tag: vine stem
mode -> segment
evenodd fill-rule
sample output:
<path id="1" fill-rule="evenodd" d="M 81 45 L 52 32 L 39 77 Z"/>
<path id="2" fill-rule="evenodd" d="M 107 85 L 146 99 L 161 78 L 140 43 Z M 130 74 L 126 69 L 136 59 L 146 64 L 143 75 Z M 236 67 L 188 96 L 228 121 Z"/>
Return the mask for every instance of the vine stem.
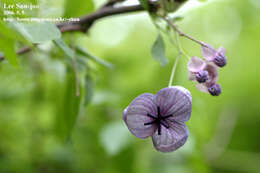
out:
<path id="1" fill-rule="evenodd" d="M 171 74 L 169 82 L 168 87 L 172 86 L 173 80 L 175 73 L 176 69 L 179 59 L 181 56 L 181 54 L 179 53 L 176 58 L 175 62 L 172 68 Z"/>
<path id="2" fill-rule="evenodd" d="M 183 53 L 182 52 L 180 45 L 179 38 L 176 31 L 173 33 L 175 33 L 175 37 L 178 50 L 178 54 L 175 61 L 174 65 L 173 65 L 171 73 L 169 82 L 168 87 L 172 86 L 173 80 L 175 73 L 177 65 L 179 61 L 179 59 Z"/>
<path id="3" fill-rule="evenodd" d="M 168 24 L 168 25 L 172 27 L 179 35 L 180 36 L 184 37 L 197 43 L 201 45 L 202 46 L 207 47 L 207 45 L 203 42 L 192 37 L 188 35 L 183 32 L 169 19 L 165 17 L 161 19 L 165 20 Z"/>

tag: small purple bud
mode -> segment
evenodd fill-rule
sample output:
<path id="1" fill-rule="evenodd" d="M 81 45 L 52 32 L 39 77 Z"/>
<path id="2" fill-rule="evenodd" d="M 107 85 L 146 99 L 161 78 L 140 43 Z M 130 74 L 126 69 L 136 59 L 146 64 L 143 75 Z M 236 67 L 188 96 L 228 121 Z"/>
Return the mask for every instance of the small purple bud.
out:
<path id="1" fill-rule="evenodd" d="M 215 64 L 220 67 L 224 67 L 226 65 L 227 61 L 225 56 L 221 53 L 217 53 L 217 54 L 213 61 L 214 61 Z"/>
<path id="2" fill-rule="evenodd" d="M 199 83 L 203 83 L 207 81 L 209 79 L 209 75 L 208 71 L 202 70 L 203 71 L 199 71 L 196 75 L 196 79 Z"/>
<path id="3" fill-rule="evenodd" d="M 212 86 L 208 88 L 209 93 L 213 96 L 217 96 L 221 94 L 221 86 L 219 84 L 216 84 L 212 85 Z"/>

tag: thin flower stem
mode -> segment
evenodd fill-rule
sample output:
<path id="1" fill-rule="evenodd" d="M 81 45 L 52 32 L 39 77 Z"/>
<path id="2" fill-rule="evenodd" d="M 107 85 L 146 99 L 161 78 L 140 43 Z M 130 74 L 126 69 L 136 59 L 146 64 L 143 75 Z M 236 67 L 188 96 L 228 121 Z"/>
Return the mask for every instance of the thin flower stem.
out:
<path id="1" fill-rule="evenodd" d="M 186 57 L 184 58 L 187 58 L 188 61 L 190 58 L 190 57 L 182 47 L 179 41 L 178 40 L 178 44 L 176 38 L 177 37 L 176 30 L 173 29 L 173 31 L 175 35 L 175 40 L 173 40 L 171 36 L 167 37 L 169 40 L 181 53 L 182 54 Z M 163 33 L 167 35 L 169 33 L 167 33 L 158 25 L 152 20 L 154 24 L 158 30 L 163 32 Z"/>
<path id="2" fill-rule="evenodd" d="M 181 55 L 183 55 L 187 56 L 188 60 L 189 59 L 187 55 L 185 54 L 181 47 L 181 45 L 179 39 L 179 34 L 178 36 L 177 31 L 174 31 L 175 37 L 176 42 L 178 50 L 178 54 L 175 61 L 174 65 L 173 65 L 171 74 L 168 87 L 170 87 L 172 85 L 174 76 L 175 74 L 176 68 L 179 61 L 179 57 L 180 59 Z"/>
<path id="3" fill-rule="evenodd" d="M 178 32 L 174 30 L 175 37 L 177 45 L 177 46 L 179 53 L 179 54 L 184 55 L 187 59 L 187 60 L 191 59 L 189 57 L 191 56 L 187 55 L 187 54 L 183 49 L 180 43 L 179 36 L 177 33 Z"/>
<path id="4" fill-rule="evenodd" d="M 172 68 L 171 74 L 169 82 L 168 87 L 172 86 L 173 80 L 175 73 L 176 69 L 179 59 L 181 56 L 181 54 L 179 53 L 176 58 L 175 62 Z"/>
<path id="5" fill-rule="evenodd" d="M 179 62 L 179 58 L 183 55 L 189 60 L 190 59 L 189 57 L 191 56 L 187 55 L 187 54 L 182 47 L 179 40 L 179 36 L 183 36 L 198 43 L 203 46 L 205 45 L 204 43 L 189 36 L 184 33 L 178 29 L 176 25 L 168 19 L 167 18 L 163 18 L 168 24 L 168 25 L 172 27 L 175 35 L 175 42 L 170 36 L 170 41 L 173 45 L 177 47 L 178 51 L 178 54 L 176 58 L 175 62 L 172 68 L 171 74 L 168 86 L 169 88 L 172 85 L 173 81 L 173 80 L 177 66 L 178 62 Z M 166 34 L 167 34 L 157 23 L 152 20 L 156 28 L 160 31 Z"/>
<path id="6" fill-rule="evenodd" d="M 170 41 L 178 50 L 183 56 L 184 54 L 184 57 L 188 59 L 185 60 L 189 60 L 190 58 L 190 57 L 184 50 L 181 45 L 179 41 L 176 41 L 178 39 L 175 39 L 175 42 L 172 38 L 173 37 L 169 37 Z M 178 36 L 176 33 L 175 29 L 174 31 L 175 35 L 175 38 Z"/>
<path id="7" fill-rule="evenodd" d="M 176 47 L 177 47 L 176 43 L 175 42 L 172 38 L 171 36 L 169 37 L 168 37 L 171 43 Z"/>
<path id="8" fill-rule="evenodd" d="M 186 34 L 180 30 L 179 29 L 172 21 L 167 18 L 163 18 L 161 19 L 165 20 L 168 24 L 169 25 L 180 35 L 178 36 L 182 36 L 185 37 L 201 45 L 202 46 L 203 46 L 207 47 L 205 43 L 194 38 Z"/>
<path id="9" fill-rule="evenodd" d="M 190 60 L 190 56 L 181 48 L 181 50 L 182 56 L 183 54 L 186 59 L 184 60 L 189 61 Z"/>
<path id="10" fill-rule="evenodd" d="M 188 61 L 190 58 L 190 57 L 184 50 L 181 44 L 180 43 L 179 36 L 176 32 L 175 30 L 175 34 L 176 40 L 178 46 L 179 52 L 181 52 L 187 59 Z"/>
<path id="11" fill-rule="evenodd" d="M 177 31 L 174 32 L 176 41 L 178 48 L 179 54 L 182 54 L 181 44 L 180 43 L 179 38 L 177 34 Z"/>
<path id="12" fill-rule="evenodd" d="M 178 50 L 178 54 L 175 61 L 174 65 L 173 65 L 171 74 L 168 87 L 170 87 L 172 85 L 174 76 L 175 74 L 176 68 L 179 61 L 180 56 L 181 58 L 182 52 L 180 48 L 180 44 L 178 36 L 175 30 L 174 34 L 175 32 L 176 45 L 177 43 Z"/>

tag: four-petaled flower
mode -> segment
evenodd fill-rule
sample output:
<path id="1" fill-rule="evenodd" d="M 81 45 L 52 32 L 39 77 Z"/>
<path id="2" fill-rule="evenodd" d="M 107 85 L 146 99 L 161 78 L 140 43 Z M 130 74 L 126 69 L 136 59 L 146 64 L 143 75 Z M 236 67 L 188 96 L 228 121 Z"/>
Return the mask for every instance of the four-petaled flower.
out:
<path id="1" fill-rule="evenodd" d="M 188 137 L 189 133 L 187 128 L 184 122 L 188 121 L 190 119 L 192 103 L 192 96 L 188 90 L 180 86 L 175 86 L 173 87 L 163 88 L 155 95 L 148 93 L 143 94 L 134 99 L 127 108 L 123 111 L 123 118 L 127 126 L 131 133 L 137 137 L 142 139 L 147 137 L 152 136 L 152 140 L 155 148 L 159 151 L 164 152 L 170 152 L 175 150 L 184 145 Z"/>

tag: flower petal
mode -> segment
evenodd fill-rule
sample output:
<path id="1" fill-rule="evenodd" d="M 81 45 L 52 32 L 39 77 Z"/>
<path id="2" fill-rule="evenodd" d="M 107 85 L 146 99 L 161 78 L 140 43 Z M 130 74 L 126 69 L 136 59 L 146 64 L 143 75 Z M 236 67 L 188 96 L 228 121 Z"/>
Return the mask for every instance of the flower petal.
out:
<path id="1" fill-rule="evenodd" d="M 206 83 L 200 83 L 202 84 L 197 84 L 196 86 L 198 90 L 206 93 L 210 93 L 208 91 L 208 86 L 207 88 Z"/>
<path id="2" fill-rule="evenodd" d="M 153 134 L 157 127 L 156 124 L 146 125 L 143 124 L 146 123 L 153 121 L 154 119 L 146 115 L 148 114 L 157 115 L 157 107 L 154 101 L 154 95 L 152 94 L 147 93 L 139 96 L 132 101 L 128 107 L 124 110 L 123 114 L 123 118 L 128 128 L 131 132 L 134 135 L 139 138 L 145 138 L 153 135 Z"/>
<path id="3" fill-rule="evenodd" d="M 189 133 L 187 128 L 185 124 L 180 122 L 169 122 L 170 127 L 168 129 L 163 126 L 161 126 L 161 133 L 159 136 L 157 130 L 152 137 L 153 143 L 155 148 L 160 151 L 163 152 L 169 152 L 177 150 L 179 148 L 184 145 L 188 137 Z"/>
<path id="4" fill-rule="evenodd" d="M 173 87 L 163 88 L 156 94 L 155 99 L 156 104 L 160 107 L 160 112 L 162 116 L 164 116 L 173 115 L 167 119 L 169 119 L 179 121 L 185 121 L 189 120 L 191 113 L 192 101 L 192 97 L 189 91 L 181 86 L 175 86 Z"/>
<path id="5" fill-rule="evenodd" d="M 208 63 L 206 67 L 205 68 L 206 71 L 208 71 L 209 77 L 210 78 L 206 83 L 207 87 L 209 87 L 214 84 L 215 84 L 218 79 L 218 67 L 215 65 Z"/>
<path id="6" fill-rule="evenodd" d="M 217 52 L 217 50 L 210 45 L 208 44 L 205 45 L 207 46 L 203 46 L 201 47 L 202 51 L 202 54 L 204 58 L 208 61 L 212 61 L 215 57 Z"/>
<path id="7" fill-rule="evenodd" d="M 218 52 L 222 54 L 223 55 L 227 54 L 226 53 L 226 49 L 224 47 L 220 47 L 218 50 Z"/>
<path id="8" fill-rule="evenodd" d="M 196 81 L 196 74 L 192 72 L 189 71 L 188 74 L 189 80 L 194 81 Z"/>
<path id="9" fill-rule="evenodd" d="M 206 63 L 201 59 L 197 57 L 192 57 L 188 63 L 188 70 L 191 72 L 198 72 L 202 70 L 206 65 Z"/>
<path id="10" fill-rule="evenodd" d="M 128 106 L 124 109 L 123 114 L 123 120 L 126 121 L 126 118 Z"/>

